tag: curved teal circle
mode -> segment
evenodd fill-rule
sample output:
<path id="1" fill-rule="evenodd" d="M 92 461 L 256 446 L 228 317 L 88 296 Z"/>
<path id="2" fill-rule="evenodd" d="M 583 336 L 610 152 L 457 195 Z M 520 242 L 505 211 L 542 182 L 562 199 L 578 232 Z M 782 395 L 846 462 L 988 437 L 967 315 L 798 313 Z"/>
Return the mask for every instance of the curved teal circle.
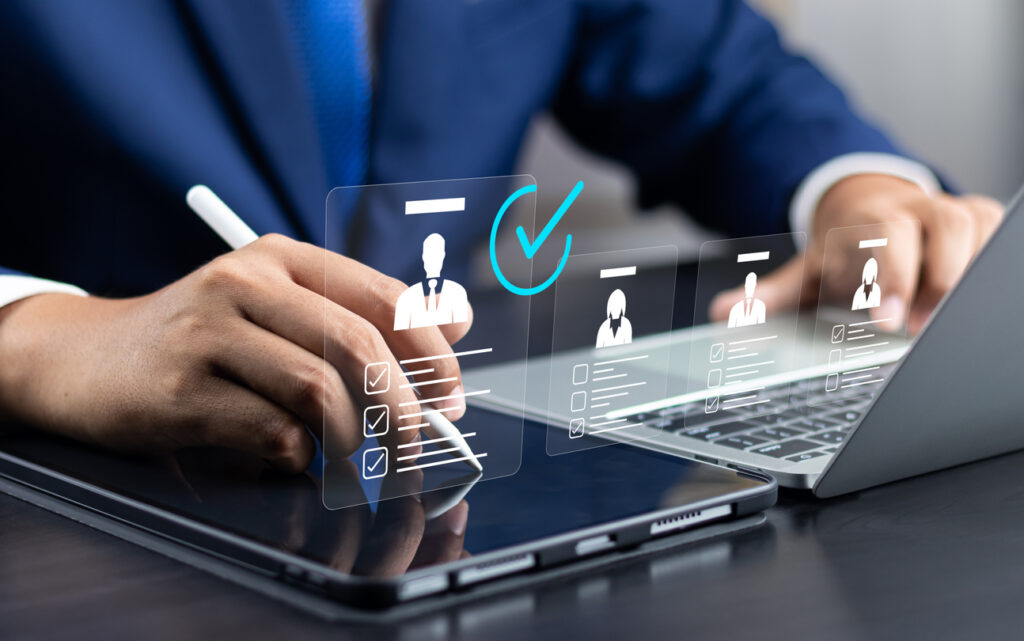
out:
<path id="1" fill-rule="evenodd" d="M 504 215 L 513 202 L 525 194 L 534 192 L 538 189 L 535 184 L 522 187 L 509 196 L 500 208 L 492 225 L 489 244 L 489 256 L 494 273 L 498 280 L 508 291 L 521 296 L 528 296 L 544 291 L 555 281 L 562 271 L 569 256 L 572 238 L 571 234 L 567 235 L 564 253 L 554 273 L 542 283 L 536 286 L 528 288 L 523 288 L 513 284 L 506 278 L 499 267 L 496 255 L 496 239 L 498 227 Z"/>

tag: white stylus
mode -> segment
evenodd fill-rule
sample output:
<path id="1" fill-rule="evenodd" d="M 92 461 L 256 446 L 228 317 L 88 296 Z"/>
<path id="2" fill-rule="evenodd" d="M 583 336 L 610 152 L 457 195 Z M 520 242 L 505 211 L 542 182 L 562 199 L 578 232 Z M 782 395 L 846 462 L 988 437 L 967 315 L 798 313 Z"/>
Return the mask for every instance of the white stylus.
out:
<path id="1" fill-rule="evenodd" d="M 233 249 L 238 249 L 258 239 L 258 235 L 229 207 L 211 190 L 206 185 L 195 185 L 187 191 L 186 200 L 191 209 L 197 214 Z M 482 472 L 482 465 L 458 429 L 440 412 L 426 414 L 424 418 L 438 435 L 442 439 L 457 447 L 457 452 L 471 467 Z"/>

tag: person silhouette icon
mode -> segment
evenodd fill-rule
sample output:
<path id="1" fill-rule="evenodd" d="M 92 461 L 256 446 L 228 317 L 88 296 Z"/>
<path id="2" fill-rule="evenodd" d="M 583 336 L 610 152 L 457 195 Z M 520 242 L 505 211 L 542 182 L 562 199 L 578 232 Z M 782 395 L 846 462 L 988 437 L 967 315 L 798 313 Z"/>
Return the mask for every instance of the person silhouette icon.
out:
<path id="1" fill-rule="evenodd" d="M 878 263 L 874 257 L 867 259 L 862 271 L 862 281 L 854 295 L 851 310 L 853 311 L 869 309 L 879 307 L 881 303 L 881 290 L 877 282 L 878 274 Z"/>
<path id="2" fill-rule="evenodd" d="M 766 307 L 763 301 L 755 297 L 757 282 L 757 275 L 753 272 L 749 272 L 745 280 L 745 298 L 735 304 L 730 310 L 728 321 L 728 328 L 751 326 L 766 323 Z"/>
<path id="3" fill-rule="evenodd" d="M 599 328 L 596 343 L 596 348 L 630 344 L 632 339 L 632 330 L 631 323 L 625 315 L 626 305 L 625 295 L 621 289 L 616 289 L 610 295 L 606 305 L 607 317 Z"/>
<path id="4" fill-rule="evenodd" d="M 442 325 L 469 321 L 469 305 L 466 290 L 457 282 L 441 278 L 445 255 L 445 239 L 441 234 L 431 233 L 424 241 L 422 247 L 422 256 L 425 278 L 422 282 L 413 284 L 400 295 L 397 301 L 394 322 L 394 330 L 401 330 Z"/>

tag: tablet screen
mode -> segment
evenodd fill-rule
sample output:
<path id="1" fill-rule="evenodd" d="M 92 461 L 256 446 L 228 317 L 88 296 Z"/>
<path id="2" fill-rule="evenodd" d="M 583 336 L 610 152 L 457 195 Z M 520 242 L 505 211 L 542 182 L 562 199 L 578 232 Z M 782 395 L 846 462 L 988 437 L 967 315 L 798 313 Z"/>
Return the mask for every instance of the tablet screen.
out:
<path id="1" fill-rule="evenodd" d="M 719 468 L 619 444 L 554 457 L 546 455 L 544 427 L 530 423 L 524 431 L 522 466 L 517 474 L 478 483 L 460 483 L 450 488 L 332 511 L 322 505 L 319 478 L 313 474 L 283 476 L 261 462 L 227 450 L 191 450 L 158 459 L 125 458 L 52 437 L 19 434 L 0 437 L 2 451 L 87 482 L 346 573 L 362 576 L 393 577 L 408 571 L 465 558 L 596 525 L 762 486 L 762 482 Z M 462 422 L 510 420 L 484 410 L 471 409 Z"/>

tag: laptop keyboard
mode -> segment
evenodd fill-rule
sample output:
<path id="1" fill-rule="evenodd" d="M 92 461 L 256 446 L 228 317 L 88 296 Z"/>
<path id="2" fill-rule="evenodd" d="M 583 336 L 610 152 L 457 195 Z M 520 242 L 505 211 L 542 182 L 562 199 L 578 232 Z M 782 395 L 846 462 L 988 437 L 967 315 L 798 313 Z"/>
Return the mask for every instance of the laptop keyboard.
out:
<path id="1" fill-rule="evenodd" d="M 786 395 L 781 387 L 789 386 L 789 401 L 783 404 L 775 403 L 757 410 L 723 410 L 706 415 L 704 401 L 670 407 L 653 414 L 641 414 L 633 418 L 650 426 L 678 435 L 684 439 L 710 443 L 792 462 L 798 462 L 834 454 L 859 421 L 877 390 L 877 386 L 865 386 L 848 392 L 825 392 L 825 377 L 820 377 L 768 388 L 761 393 L 768 399 Z"/>

